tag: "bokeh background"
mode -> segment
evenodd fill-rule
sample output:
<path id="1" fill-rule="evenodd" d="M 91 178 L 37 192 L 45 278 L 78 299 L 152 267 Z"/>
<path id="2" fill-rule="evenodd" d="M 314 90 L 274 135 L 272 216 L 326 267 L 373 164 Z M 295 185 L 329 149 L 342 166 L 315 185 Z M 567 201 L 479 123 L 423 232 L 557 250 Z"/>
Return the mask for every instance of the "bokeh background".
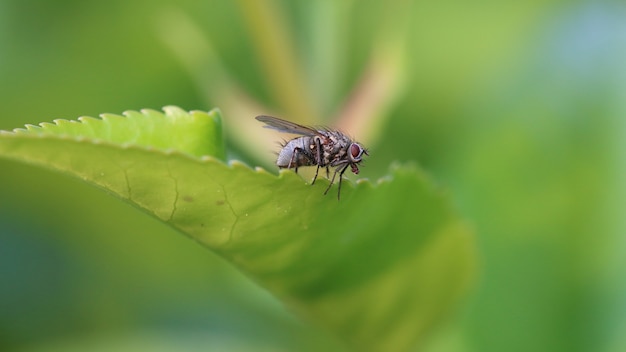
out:
<path id="1" fill-rule="evenodd" d="M 434 351 L 626 351 L 626 5 L 621 1 L 572 1 L 550 0 L 520 2 L 408 1 L 90 1 L 0 0 L 0 129 L 11 129 L 30 123 L 173 105 L 189 110 L 219 107 L 223 111 L 231 158 L 271 168 L 271 141 L 260 140 L 254 115 L 270 113 L 303 123 L 338 125 L 358 137 L 372 152 L 360 175 L 374 180 L 385 175 L 392 161 L 417 162 L 442 186 L 475 229 L 482 268 L 475 289 L 455 315 L 436 330 L 424 350 Z M 0 351 L 127 350 L 315 350 L 332 346 L 319 332 L 294 318 L 282 305 L 213 254 L 132 207 L 75 179 L 0 159 Z"/>

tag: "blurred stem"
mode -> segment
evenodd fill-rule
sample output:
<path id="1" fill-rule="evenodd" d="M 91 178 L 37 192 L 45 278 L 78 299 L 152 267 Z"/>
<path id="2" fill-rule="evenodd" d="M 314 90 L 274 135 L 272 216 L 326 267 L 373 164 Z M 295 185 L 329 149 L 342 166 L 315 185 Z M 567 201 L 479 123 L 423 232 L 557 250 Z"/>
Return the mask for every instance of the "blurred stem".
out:
<path id="1" fill-rule="evenodd" d="M 336 127 L 341 130 L 348 131 L 352 134 L 359 137 L 361 141 L 373 143 L 377 140 L 382 129 L 382 124 L 389 108 L 398 97 L 403 83 L 402 70 L 397 65 L 389 63 L 401 60 L 401 55 L 396 51 L 385 55 L 376 55 L 371 59 L 360 78 L 341 108 L 336 119 Z"/>
<path id="2" fill-rule="evenodd" d="M 317 114 L 312 104 L 305 80 L 305 74 L 298 64 L 292 39 L 287 34 L 291 32 L 286 28 L 284 19 L 274 1 L 256 1 L 236 0 L 248 28 L 251 37 L 266 75 L 265 80 L 276 101 L 288 116 L 283 116 L 291 120 L 309 123 L 316 120 Z"/>
<path id="3" fill-rule="evenodd" d="M 382 130 L 382 124 L 388 114 L 388 110 L 401 95 L 408 75 L 406 61 L 407 54 L 409 14 L 410 2 L 400 1 L 393 3 L 389 3 L 384 13 L 380 14 L 386 18 L 380 25 L 381 31 L 372 48 L 370 59 L 355 86 L 337 114 L 336 125 L 339 129 L 347 131 L 356 136 L 362 141 L 374 144 L 379 137 Z"/>
<path id="4" fill-rule="evenodd" d="M 344 71 L 345 57 L 342 50 L 345 46 L 347 29 L 345 18 L 352 2 L 346 1 L 335 2 L 329 1 L 307 1 L 302 3 L 303 9 L 307 13 L 303 17 L 306 28 L 306 37 L 301 49 L 309 54 L 303 58 L 306 64 L 306 70 L 316 105 L 323 115 L 322 119 L 327 120 L 331 117 L 327 116 L 333 104 L 337 104 L 337 97 L 339 84 L 345 77 Z"/>
<path id="5" fill-rule="evenodd" d="M 230 138 L 235 139 L 255 156 L 262 160 L 272 157 L 267 151 L 255 145 L 257 141 L 259 126 L 251 122 L 253 117 L 261 112 L 267 112 L 267 108 L 263 106 L 245 92 L 229 74 L 215 52 L 211 42 L 190 17 L 174 8 L 169 8 L 163 11 L 157 22 L 157 29 L 163 42 L 172 52 L 187 71 L 203 94 L 210 103 L 219 102 L 219 108 L 223 111 L 225 131 L 230 134 Z"/>

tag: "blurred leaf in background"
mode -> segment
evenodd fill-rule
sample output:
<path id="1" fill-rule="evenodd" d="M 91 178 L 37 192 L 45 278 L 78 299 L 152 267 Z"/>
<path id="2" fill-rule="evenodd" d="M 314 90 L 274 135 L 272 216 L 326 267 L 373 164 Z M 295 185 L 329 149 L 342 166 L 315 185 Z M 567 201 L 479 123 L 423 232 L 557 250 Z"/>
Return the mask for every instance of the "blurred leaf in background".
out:
<path id="1" fill-rule="evenodd" d="M 418 162 L 446 187 L 475 227 L 483 260 L 480 283 L 463 313 L 436 334 L 426 351 L 621 351 L 626 349 L 626 262 L 625 184 L 626 164 L 626 6 L 621 2 L 586 2 L 538 1 L 518 3 L 481 2 L 343 1 L 154 1 L 64 2 L 0 0 L 0 130 L 45 120 L 176 104 L 188 110 L 219 106 L 224 112 L 231 156 L 271 168 L 274 137 L 261 134 L 251 117 L 263 112 L 305 123 L 338 125 L 370 147 L 371 155 L 361 174 L 374 179 L 384 174 L 393 160 Z M 333 345 L 292 318 L 277 302 L 206 251 L 142 214 L 96 190 L 62 176 L 0 160 L 0 348 L 26 350 L 83 349 L 97 345 L 140 349 L 186 342 L 188 349 L 211 342 L 225 350 L 301 349 L 304 345 L 315 351 Z"/>

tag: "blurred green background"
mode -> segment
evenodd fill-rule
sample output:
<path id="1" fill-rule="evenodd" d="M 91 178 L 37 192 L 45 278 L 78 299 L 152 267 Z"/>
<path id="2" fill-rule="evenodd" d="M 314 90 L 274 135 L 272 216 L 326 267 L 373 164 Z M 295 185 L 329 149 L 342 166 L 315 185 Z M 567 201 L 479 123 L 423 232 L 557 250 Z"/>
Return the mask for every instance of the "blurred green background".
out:
<path id="1" fill-rule="evenodd" d="M 386 1 L 36 1 L 0 0 L 0 129 L 11 129 L 30 123 L 174 105 L 188 110 L 222 108 L 231 157 L 271 168 L 272 141 L 259 141 L 255 114 L 272 114 L 309 124 L 338 124 L 366 144 L 371 152 L 360 176 L 376 179 L 385 175 L 392 161 L 416 161 L 444 187 L 476 231 L 482 269 L 475 289 L 455 315 L 434 333 L 425 351 L 626 351 L 626 182 L 626 6 L 620 1 L 438 2 Z M 208 251 L 132 207 L 78 181 L 50 172 L 0 159 L 0 350 L 40 351 L 91 350 L 316 350 L 335 345 L 285 310 L 280 303 Z"/>

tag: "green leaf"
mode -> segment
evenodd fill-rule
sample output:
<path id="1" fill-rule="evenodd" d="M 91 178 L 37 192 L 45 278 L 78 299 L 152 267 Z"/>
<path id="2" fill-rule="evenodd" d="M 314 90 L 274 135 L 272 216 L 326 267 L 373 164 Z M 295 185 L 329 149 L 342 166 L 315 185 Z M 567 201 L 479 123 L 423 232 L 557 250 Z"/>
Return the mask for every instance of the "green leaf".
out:
<path id="1" fill-rule="evenodd" d="M 453 210 L 448 199 L 414 165 L 394 166 L 389 175 L 375 184 L 365 180 L 354 184 L 344 180 L 341 202 L 333 195 L 323 196 L 328 180 L 321 180 L 311 187 L 292 171 L 283 171 L 277 176 L 260 169 L 252 169 L 238 162 L 225 164 L 222 160 L 224 152 L 219 111 L 187 113 L 176 107 L 166 107 L 163 113 L 155 111 L 127 112 L 125 116 L 103 115 L 102 119 L 80 118 L 78 122 L 61 120 L 0 134 L 0 156 L 61 171 L 95 185 L 140 208 L 218 253 L 276 296 L 299 315 L 331 332 L 358 350 L 404 350 L 416 344 L 453 308 L 469 287 L 475 270 L 474 239 L 467 227 Z"/>
<path id="2" fill-rule="evenodd" d="M 174 150 L 196 156 L 210 155 L 222 160 L 225 160 L 225 149 L 222 134 L 221 116 L 217 109 L 208 113 L 199 111 L 187 112 L 177 107 L 169 106 L 164 108 L 165 114 L 153 110 L 145 109 L 140 112 L 134 111 L 126 111 L 123 116 L 111 114 L 102 114 L 100 119 L 89 117 L 79 117 L 78 121 L 60 119 L 54 120 L 54 124 L 43 122 L 39 126 L 27 125 L 25 129 L 17 129 L 13 131 L 15 135 L 26 137 L 58 137 L 124 146 L 130 145 L 148 147 L 165 150 Z M 3 131 L 3 137 L 11 137 L 10 133 Z"/>

